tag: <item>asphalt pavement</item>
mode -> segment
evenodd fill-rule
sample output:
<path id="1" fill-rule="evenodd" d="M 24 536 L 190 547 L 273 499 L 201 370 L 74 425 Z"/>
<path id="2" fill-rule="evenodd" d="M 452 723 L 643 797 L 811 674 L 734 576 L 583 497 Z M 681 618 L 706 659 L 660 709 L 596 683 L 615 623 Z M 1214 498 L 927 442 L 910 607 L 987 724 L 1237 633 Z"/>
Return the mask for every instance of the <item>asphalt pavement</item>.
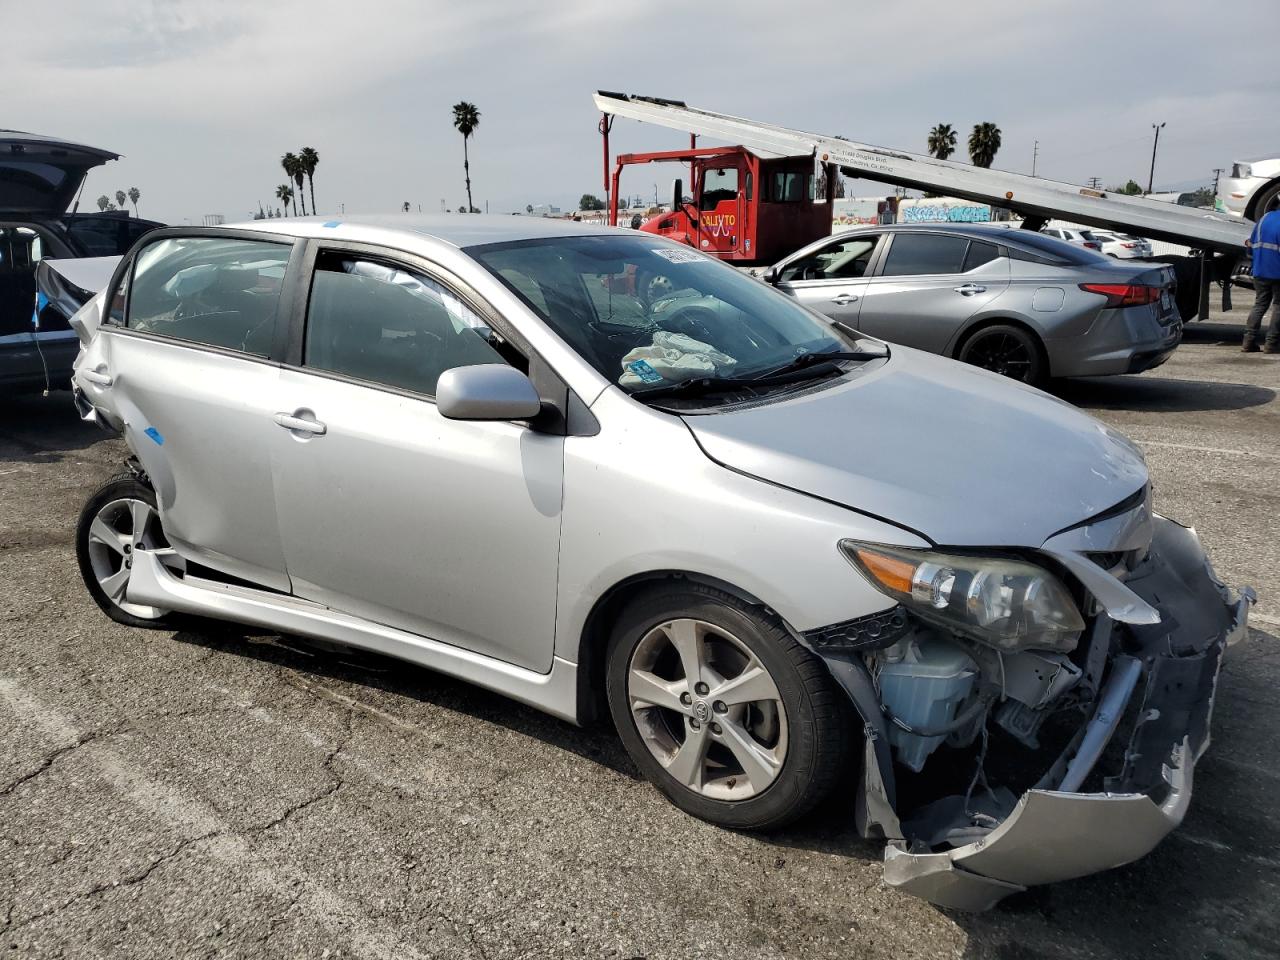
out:
<path id="1" fill-rule="evenodd" d="M 1143 375 L 1055 384 L 1054 391 L 1131 436 L 1149 457 L 1159 511 L 1196 526 L 1224 580 L 1256 586 L 1260 597 L 1248 639 L 1228 652 L 1219 688 L 1212 748 L 1196 771 L 1196 796 L 1183 828 L 1141 862 L 1105 874 L 1020 894 L 983 916 L 947 912 L 882 886 L 879 845 L 857 839 L 844 796 L 796 829 L 768 837 L 718 830 L 678 812 L 639 778 L 610 729 L 580 729 L 437 674 L 386 659 L 314 650 L 290 638 L 197 620 L 171 632 L 124 629 L 103 617 L 80 585 L 71 536 L 81 503 L 95 485 L 118 471 L 124 447 L 77 420 L 67 393 L 0 403 L 0 957 L 312 957 L 911 958 L 1274 958 L 1280 950 L 1280 705 L 1280 356 L 1241 355 L 1238 325 L 1193 325 L 1169 364 Z"/>

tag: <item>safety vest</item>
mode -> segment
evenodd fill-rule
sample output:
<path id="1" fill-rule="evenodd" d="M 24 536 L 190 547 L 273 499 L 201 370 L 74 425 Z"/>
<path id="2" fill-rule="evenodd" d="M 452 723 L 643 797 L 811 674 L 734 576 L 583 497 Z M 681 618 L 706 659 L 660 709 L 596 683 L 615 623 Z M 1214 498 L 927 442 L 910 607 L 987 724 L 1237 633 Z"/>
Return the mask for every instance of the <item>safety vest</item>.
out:
<path id="1" fill-rule="evenodd" d="M 1264 215 L 1255 226 L 1251 236 L 1252 250 L 1252 276 L 1260 278 L 1280 280 L 1280 210 L 1274 210 Z"/>

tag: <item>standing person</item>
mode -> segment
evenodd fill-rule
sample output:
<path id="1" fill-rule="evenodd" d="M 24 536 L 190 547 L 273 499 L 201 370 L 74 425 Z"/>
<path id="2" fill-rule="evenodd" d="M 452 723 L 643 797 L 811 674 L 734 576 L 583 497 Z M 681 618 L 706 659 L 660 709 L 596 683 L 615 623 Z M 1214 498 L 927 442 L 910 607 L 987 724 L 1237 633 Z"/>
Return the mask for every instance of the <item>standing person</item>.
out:
<path id="1" fill-rule="evenodd" d="M 1262 321 L 1269 307 L 1274 306 L 1262 351 L 1271 354 L 1280 353 L 1280 208 L 1265 214 L 1257 223 L 1246 245 L 1252 252 L 1252 270 L 1256 300 L 1247 320 L 1242 349 L 1246 353 L 1259 351 L 1257 341 Z"/>

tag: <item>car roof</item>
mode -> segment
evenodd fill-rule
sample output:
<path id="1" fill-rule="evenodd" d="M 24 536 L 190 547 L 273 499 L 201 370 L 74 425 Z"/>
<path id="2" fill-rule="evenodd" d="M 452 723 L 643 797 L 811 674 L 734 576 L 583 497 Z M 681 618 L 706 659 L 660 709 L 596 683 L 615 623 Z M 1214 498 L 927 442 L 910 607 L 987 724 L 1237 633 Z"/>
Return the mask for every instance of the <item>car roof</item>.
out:
<path id="1" fill-rule="evenodd" d="M 1015 233 L 1018 227 L 1005 228 L 997 223 L 964 223 L 922 222 L 859 226 L 839 233 L 873 232 L 877 233 L 888 232 L 942 232 L 966 236 L 978 239 L 991 240 L 993 236 L 1003 236 L 1007 233 Z"/>
<path id="2" fill-rule="evenodd" d="M 635 230 L 548 218 L 516 215 L 411 214 L 371 214 L 331 217 L 320 216 L 256 220 L 224 225 L 218 229 L 244 229 L 311 238 L 332 237 L 347 239 L 363 239 L 371 228 L 382 234 L 384 240 L 391 240 L 396 234 L 408 240 L 430 239 L 460 248 L 477 245 L 568 236 L 596 235 L 617 232 L 635 236 Z"/>

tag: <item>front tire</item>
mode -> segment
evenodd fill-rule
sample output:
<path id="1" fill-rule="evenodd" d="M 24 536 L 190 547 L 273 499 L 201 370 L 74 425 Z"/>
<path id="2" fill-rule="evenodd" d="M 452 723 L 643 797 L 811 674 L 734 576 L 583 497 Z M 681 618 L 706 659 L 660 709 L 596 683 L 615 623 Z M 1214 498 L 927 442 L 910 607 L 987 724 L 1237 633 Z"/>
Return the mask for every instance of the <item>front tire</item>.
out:
<path id="1" fill-rule="evenodd" d="M 133 476 L 127 474 L 112 478 L 92 495 L 82 509 L 76 533 L 77 560 L 82 578 L 93 600 L 112 620 L 128 626 L 161 629 L 170 626 L 171 611 L 129 602 L 126 595 L 134 551 L 140 547 L 147 550 L 162 550 L 170 548 L 163 534 L 154 490 Z"/>
<path id="2" fill-rule="evenodd" d="M 850 716 L 844 699 L 825 667 L 780 624 L 732 596 L 696 583 L 656 589 L 637 599 L 622 613 L 610 642 L 606 672 L 608 705 L 624 746 L 644 776 L 681 809 L 701 819 L 733 829 L 773 829 L 795 820 L 817 806 L 844 775 L 850 754 Z"/>

